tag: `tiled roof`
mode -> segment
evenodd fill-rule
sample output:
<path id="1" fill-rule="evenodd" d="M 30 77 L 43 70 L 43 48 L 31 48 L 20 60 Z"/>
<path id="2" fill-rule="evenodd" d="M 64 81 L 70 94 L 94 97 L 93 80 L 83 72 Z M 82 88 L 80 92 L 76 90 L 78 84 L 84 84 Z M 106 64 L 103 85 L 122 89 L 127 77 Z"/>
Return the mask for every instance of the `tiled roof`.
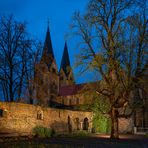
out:
<path id="1" fill-rule="evenodd" d="M 54 58 L 54 55 L 52 45 L 50 34 L 49 27 L 47 29 L 46 36 L 44 44 L 43 53 L 42 52 L 41 62 L 46 63 L 48 67 L 50 67 L 52 62 Z"/>
<path id="2" fill-rule="evenodd" d="M 66 96 L 75 95 L 79 93 L 80 93 L 80 91 L 84 88 L 85 84 L 77 84 L 77 85 L 63 86 L 62 85 L 59 89 L 59 96 Z"/>
<path id="3" fill-rule="evenodd" d="M 67 44 L 65 41 L 65 45 L 63 54 L 61 63 L 60 70 L 63 69 L 64 73 L 65 71 L 66 76 L 68 76 L 70 71 L 67 69 L 70 68 L 70 63 L 68 51 Z"/>

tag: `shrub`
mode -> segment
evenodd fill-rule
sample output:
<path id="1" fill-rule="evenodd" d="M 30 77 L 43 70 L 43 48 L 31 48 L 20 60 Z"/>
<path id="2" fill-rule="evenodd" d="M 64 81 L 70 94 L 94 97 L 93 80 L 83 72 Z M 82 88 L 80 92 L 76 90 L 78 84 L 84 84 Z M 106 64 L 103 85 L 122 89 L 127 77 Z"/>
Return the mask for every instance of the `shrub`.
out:
<path id="1" fill-rule="evenodd" d="M 92 107 L 93 113 L 94 111 L 93 122 L 93 126 L 95 130 L 94 131 L 101 133 L 110 133 L 111 129 L 111 121 L 109 117 L 105 115 L 107 115 L 107 114 L 110 110 L 110 104 L 108 98 L 105 97 L 101 95 L 97 96 L 99 95 L 95 93 L 94 98 L 94 102 Z M 102 112 L 103 110 L 103 114 Z"/>
<path id="2" fill-rule="evenodd" d="M 33 128 L 33 134 L 38 137 L 42 137 L 43 138 L 48 137 L 48 138 L 53 136 L 54 134 L 54 130 L 53 129 L 40 126 L 37 126 Z"/>
<path id="3" fill-rule="evenodd" d="M 86 137 L 90 135 L 91 134 L 86 131 L 77 131 L 76 133 L 72 133 L 72 135 L 70 136 L 75 137 Z"/>
<path id="4" fill-rule="evenodd" d="M 95 115 L 93 119 L 93 127 L 94 127 L 96 132 L 103 133 L 110 133 L 111 123 L 110 119 L 105 117 L 105 116 L 100 113 L 99 113 L 95 114 Z"/>

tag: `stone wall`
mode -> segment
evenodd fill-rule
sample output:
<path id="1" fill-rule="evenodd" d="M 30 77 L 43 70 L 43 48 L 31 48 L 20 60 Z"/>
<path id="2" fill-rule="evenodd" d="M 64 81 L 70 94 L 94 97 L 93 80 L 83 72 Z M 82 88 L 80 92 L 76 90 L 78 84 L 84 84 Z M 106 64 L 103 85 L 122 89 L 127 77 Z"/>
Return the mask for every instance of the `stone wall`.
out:
<path id="1" fill-rule="evenodd" d="M 120 118 L 119 121 L 119 133 L 123 133 L 121 134 L 126 133 L 133 133 L 133 129 L 134 125 L 132 117 L 130 118 L 125 119 L 127 118 Z"/>
<path id="2" fill-rule="evenodd" d="M 32 105 L 20 103 L 14 103 L 0 102 L 0 108 L 1 112 L 0 119 L 0 133 L 13 133 L 11 132 L 20 133 L 25 133 L 23 132 L 30 134 L 32 133 L 32 130 L 35 126 L 40 125 L 45 127 L 49 127 L 53 128 L 56 132 L 67 132 L 72 129 L 72 131 L 79 129 L 81 129 L 80 130 L 84 128 L 84 121 L 88 121 L 87 126 L 88 124 L 88 130 L 92 128 L 92 116 L 93 116 L 91 112 L 84 112 L 67 110 L 55 109 L 51 108 L 47 108 L 39 106 Z"/>
<path id="3" fill-rule="evenodd" d="M 73 105 L 74 106 L 87 104 L 91 104 L 92 102 L 92 96 L 86 95 L 83 93 L 77 93 L 79 94 L 72 95 L 62 96 L 58 96 L 55 100 L 57 103 L 62 104 L 69 106 Z"/>
<path id="4" fill-rule="evenodd" d="M 92 128 L 92 123 L 93 113 L 89 112 L 75 111 L 58 109 L 48 108 L 32 105 L 20 103 L 14 103 L 0 102 L 0 133 L 23 133 L 32 134 L 32 130 L 35 126 L 40 125 L 40 126 L 49 127 L 53 128 L 56 132 L 69 132 L 71 129 L 72 131 L 79 130 L 83 130 L 83 129 L 87 130 L 91 130 Z M 121 118 L 119 121 L 119 129 L 120 133 L 125 133 L 129 132 L 129 133 L 133 131 L 133 122 L 132 118 L 126 119 Z"/>

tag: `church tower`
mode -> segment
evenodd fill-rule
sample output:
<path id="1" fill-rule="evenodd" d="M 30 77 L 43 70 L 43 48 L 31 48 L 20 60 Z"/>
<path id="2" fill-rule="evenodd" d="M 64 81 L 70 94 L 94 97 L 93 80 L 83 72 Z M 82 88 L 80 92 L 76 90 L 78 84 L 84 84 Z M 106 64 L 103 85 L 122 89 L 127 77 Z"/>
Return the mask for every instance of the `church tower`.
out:
<path id="1" fill-rule="evenodd" d="M 52 45 L 49 28 L 49 26 L 48 26 L 46 34 L 45 43 L 44 41 L 44 46 L 41 59 L 39 64 L 37 65 L 36 66 L 36 73 L 35 77 L 37 86 L 37 99 L 39 104 L 47 105 L 48 106 L 52 106 L 54 103 L 54 101 L 58 94 L 59 86 L 58 67 L 57 69 L 56 61 L 55 59 L 53 50 Z"/>
<path id="2" fill-rule="evenodd" d="M 62 86 L 70 85 L 74 84 L 74 79 L 72 69 L 70 63 L 68 51 L 67 44 L 65 41 L 65 45 L 63 54 L 60 68 L 59 75 L 59 85 Z"/>

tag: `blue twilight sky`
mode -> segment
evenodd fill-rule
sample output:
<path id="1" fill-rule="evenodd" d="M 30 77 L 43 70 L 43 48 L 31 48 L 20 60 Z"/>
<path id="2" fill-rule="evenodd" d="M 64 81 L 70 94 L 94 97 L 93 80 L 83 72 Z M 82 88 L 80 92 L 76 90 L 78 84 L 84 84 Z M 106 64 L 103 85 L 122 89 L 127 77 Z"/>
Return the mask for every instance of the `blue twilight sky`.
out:
<path id="1" fill-rule="evenodd" d="M 79 10 L 83 13 L 85 9 L 89 0 L 0 0 L 0 15 L 7 14 L 14 14 L 14 15 L 18 20 L 27 22 L 28 30 L 31 35 L 32 36 L 44 42 L 46 32 L 47 28 L 47 21 L 49 17 L 50 23 L 50 30 L 52 42 L 58 68 L 60 67 L 60 62 L 62 57 L 63 49 L 64 49 L 65 35 L 69 30 L 69 26 L 72 20 L 72 16 L 75 11 Z M 74 55 L 75 55 L 77 51 L 75 49 L 76 45 L 73 39 L 67 39 L 68 44 L 69 54 L 72 67 L 74 64 Z M 87 74 L 87 76 L 83 76 L 79 77 L 76 73 L 78 72 L 78 68 L 77 71 L 75 68 L 74 75 L 75 73 L 75 78 L 77 83 L 82 83 L 88 81 L 92 80 L 91 75 Z"/>

